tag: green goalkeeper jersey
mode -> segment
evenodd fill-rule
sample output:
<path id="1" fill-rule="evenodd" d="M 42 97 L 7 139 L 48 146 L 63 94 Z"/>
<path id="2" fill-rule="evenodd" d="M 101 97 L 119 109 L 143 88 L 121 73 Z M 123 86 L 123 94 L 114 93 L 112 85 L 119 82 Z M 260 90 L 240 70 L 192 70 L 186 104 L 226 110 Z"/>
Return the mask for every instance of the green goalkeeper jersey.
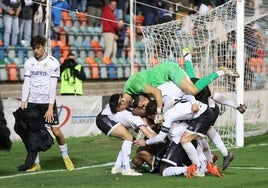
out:
<path id="1" fill-rule="evenodd" d="M 144 93 L 146 85 L 150 85 L 154 87 L 158 87 L 160 85 L 169 81 L 170 81 L 174 82 L 177 86 L 180 86 L 181 80 L 187 76 L 187 74 L 177 63 L 168 61 L 160 64 L 154 67 L 137 73 L 129 77 L 124 86 L 123 91 L 125 93 L 132 95 Z"/>

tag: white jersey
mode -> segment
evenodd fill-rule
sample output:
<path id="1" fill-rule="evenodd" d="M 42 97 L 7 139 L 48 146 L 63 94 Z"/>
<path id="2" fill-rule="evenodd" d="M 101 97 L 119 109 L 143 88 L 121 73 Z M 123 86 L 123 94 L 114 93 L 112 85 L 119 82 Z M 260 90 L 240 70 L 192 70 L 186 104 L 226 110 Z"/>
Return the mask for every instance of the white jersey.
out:
<path id="1" fill-rule="evenodd" d="M 167 127 L 165 128 L 170 128 L 172 123 L 172 122 L 182 120 L 191 120 L 200 116 L 207 109 L 207 105 L 199 101 L 195 100 L 195 97 L 184 92 L 172 82 L 168 82 L 164 84 L 163 84 L 158 87 L 161 90 L 163 98 L 164 106 L 165 121 L 163 122 L 163 126 Z M 192 106 L 193 102 L 199 106 L 199 111 L 195 113 L 192 113 Z M 174 100 L 176 99 L 184 101 L 176 103 Z"/>
<path id="2" fill-rule="evenodd" d="M 144 126 L 145 124 L 141 117 L 139 116 L 134 116 L 131 111 L 125 110 L 121 111 L 114 114 L 111 112 L 110 107 L 111 106 L 107 105 L 106 106 L 102 112 L 102 115 L 107 115 L 109 119 L 119 123 L 123 125 L 125 127 L 132 130 L 136 131 L 138 130 L 140 126 Z"/>
<path id="3" fill-rule="evenodd" d="M 49 103 L 50 101 L 50 94 L 51 90 L 50 85 L 50 79 L 52 78 L 56 78 L 58 79 L 60 75 L 60 65 L 58 60 L 52 56 L 50 55 L 46 55 L 45 57 L 39 60 L 38 60 L 34 57 L 32 57 L 26 60 L 24 67 L 25 72 L 24 77 L 29 77 L 30 79 L 30 89 L 28 98 L 28 102 L 37 103 Z"/>

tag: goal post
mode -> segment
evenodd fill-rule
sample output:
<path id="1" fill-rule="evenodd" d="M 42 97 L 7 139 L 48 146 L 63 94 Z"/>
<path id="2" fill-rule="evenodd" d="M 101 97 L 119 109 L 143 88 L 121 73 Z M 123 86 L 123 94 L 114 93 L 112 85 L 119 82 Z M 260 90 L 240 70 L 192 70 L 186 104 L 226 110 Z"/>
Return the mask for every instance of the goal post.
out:
<path id="1" fill-rule="evenodd" d="M 236 61 L 237 65 L 236 68 L 241 77 L 236 80 L 236 87 L 237 93 L 236 97 L 237 103 L 242 104 L 244 103 L 244 11 L 245 1 L 243 0 L 237 0 L 237 8 L 236 6 L 237 12 L 237 18 L 236 22 L 237 28 L 236 38 L 237 42 Z M 236 114 L 236 146 L 239 147 L 243 147 L 244 145 L 244 116 L 237 111 Z"/>

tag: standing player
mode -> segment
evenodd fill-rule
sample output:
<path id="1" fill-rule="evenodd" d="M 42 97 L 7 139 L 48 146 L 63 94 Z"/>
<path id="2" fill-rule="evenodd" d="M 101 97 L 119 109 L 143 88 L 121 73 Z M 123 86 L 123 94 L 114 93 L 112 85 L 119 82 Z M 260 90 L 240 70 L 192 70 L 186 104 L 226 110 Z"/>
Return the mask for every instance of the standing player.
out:
<path id="1" fill-rule="evenodd" d="M 68 151 L 64 136 L 60 129 L 58 119 L 57 109 L 56 104 L 56 89 L 57 81 L 59 77 L 60 73 L 60 65 L 58 61 L 52 56 L 46 53 L 45 49 L 46 41 L 44 37 L 40 36 L 36 36 L 32 38 L 32 39 L 30 44 L 34 53 L 34 56 L 25 61 L 24 68 L 25 72 L 24 77 L 24 82 L 22 88 L 22 97 L 20 106 L 22 109 L 26 108 L 33 108 L 38 107 L 39 110 L 46 125 L 50 126 L 53 133 L 59 145 L 60 150 L 67 170 L 72 171 L 74 167 L 72 162 L 68 155 Z M 25 171 L 29 172 L 40 171 L 41 167 L 39 163 L 39 155 L 35 158 L 35 164 L 29 169 Z"/>
<path id="2" fill-rule="evenodd" d="M 213 73 L 207 76 L 200 78 L 195 84 L 191 82 L 190 78 L 187 74 L 178 64 L 173 62 L 167 61 L 160 64 L 150 69 L 145 70 L 137 73 L 129 77 L 125 84 L 123 89 L 123 93 L 122 102 L 128 105 L 131 101 L 133 95 L 140 94 L 152 94 L 156 100 L 157 108 L 156 122 L 162 122 L 164 119 L 162 109 L 163 104 L 161 92 L 160 90 L 156 88 L 158 86 L 169 81 L 171 81 L 175 84 L 182 90 L 188 94 L 195 95 L 201 91 L 205 87 L 220 76 L 227 75 L 238 78 L 239 74 L 236 71 L 227 69 L 226 67 L 221 67 L 219 71 Z M 184 49 L 183 52 L 185 54 L 190 53 L 193 49 Z"/>

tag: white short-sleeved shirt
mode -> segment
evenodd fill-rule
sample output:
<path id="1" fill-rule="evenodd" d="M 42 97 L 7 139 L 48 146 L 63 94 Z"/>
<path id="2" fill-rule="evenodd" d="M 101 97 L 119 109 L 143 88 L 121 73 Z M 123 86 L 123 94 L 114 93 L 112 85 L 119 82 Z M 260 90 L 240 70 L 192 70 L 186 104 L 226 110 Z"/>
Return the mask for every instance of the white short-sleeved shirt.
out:
<path id="1" fill-rule="evenodd" d="M 102 112 L 102 115 L 107 115 L 109 119 L 114 120 L 112 121 L 118 122 L 124 126 L 124 127 L 132 129 L 135 131 L 137 131 L 138 130 L 140 126 L 144 126 L 145 124 L 141 117 L 139 116 L 134 116 L 131 111 L 125 110 L 121 111 L 114 114 L 111 112 L 110 107 L 111 106 L 107 105 L 106 106 Z"/>
<path id="2" fill-rule="evenodd" d="M 34 57 L 32 57 L 26 60 L 24 67 L 25 72 L 24 77 L 30 77 L 30 88 L 28 102 L 37 103 L 49 103 L 50 89 L 50 79 L 52 78 L 56 78 L 58 79 L 60 75 L 60 65 L 58 60 L 52 56 L 51 55 L 47 55 L 43 58 L 38 60 Z"/>

